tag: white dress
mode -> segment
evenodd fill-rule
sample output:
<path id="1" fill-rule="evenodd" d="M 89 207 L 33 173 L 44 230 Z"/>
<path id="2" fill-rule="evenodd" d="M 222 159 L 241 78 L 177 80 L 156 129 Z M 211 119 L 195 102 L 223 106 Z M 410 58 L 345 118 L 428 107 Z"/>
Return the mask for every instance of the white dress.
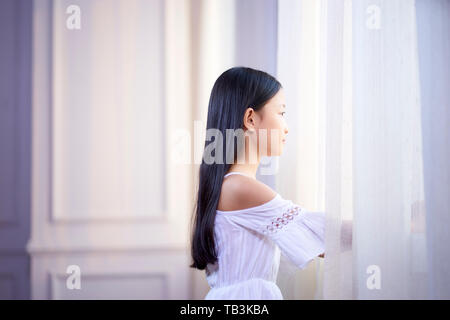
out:
<path id="1" fill-rule="evenodd" d="M 302 269 L 313 259 L 324 252 L 325 213 L 321 212 L 314 212 L 308 211 L 289 200 L 285 200 L 277 193 L 273 199 L 261 205 L 241 210 L 227 211 L 217 210 L 215 225 L 215 242 L 219 260 L 214 264 L 208 264 L 206 268 L 206 276 L 210 289 L 204 299 L 209 300 L 260 300 L 283 299 L 282 293 L 276 284 L 276 280 L 280 262 L 280 254 L 284 255 L 297 267 Z M 246 174 L 237 172 L 232 172 L 224 176 L 232 174 Z"/>

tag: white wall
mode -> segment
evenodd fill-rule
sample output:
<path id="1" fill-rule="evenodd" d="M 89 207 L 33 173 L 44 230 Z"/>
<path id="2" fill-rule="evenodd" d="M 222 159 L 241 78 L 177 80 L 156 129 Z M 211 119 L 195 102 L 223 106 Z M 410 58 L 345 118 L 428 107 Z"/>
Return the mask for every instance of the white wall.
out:
<path id="1" fill-rule="evenodd" d="M 190 297 L 187 238 L 189 233 L 186 227 L 191 208 L 191 181 L 187 167 L 173 165 L 170 143 L 175 129 L 190 126 L 190 92 L 188 70 L 190 64 L 188 3 L 179 1 L 60 1 L 36 0 L 34 4 L 33 137 L 32 236 L 27 246 L 32 258 L 31 279 L 31 296 L 35 299 L 109 298 L 124 299 L 184 299 Z M 69 290 L 65 285 L 68 265 L 78 265 L 81 270 L 81 290 Z M 76 3 L 81 9 L 81 30 L 66 28 L 67 6 Z"/>

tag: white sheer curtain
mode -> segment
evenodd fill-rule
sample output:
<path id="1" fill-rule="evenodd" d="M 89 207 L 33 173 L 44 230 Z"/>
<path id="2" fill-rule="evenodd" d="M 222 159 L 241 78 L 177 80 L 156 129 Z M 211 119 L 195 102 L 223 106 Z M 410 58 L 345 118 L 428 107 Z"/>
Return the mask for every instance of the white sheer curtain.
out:
<path id="1" fill-rule="evenodd" d="M 352 297 L 352 276 L 353 272 L 351 242 L 351 221 L 353 217 L 353 207 L 352 154 L 353 140 L 352 133 L 353 129 L 352 72 L 352 36 L 351 1 L 322 1 L 320 26 L 321 36 L 321 86 L 320 91 L 323 113 L 324 158 L 323 167 L 325 173 L 324 188 L 325 209 L 328 217 L 326 229 L 326 257 L 324 262 L 323 287 L 323 298 L 347 299 Z"/>
<path id="2" fill-rule="evenodd" d="M 426 227 L 427 270 L 428 274 L 427 289 L 427 297 L 433 299 L 450 299 L 450 277 L 448 273 L 450 269 L 450 250 L 448 246 L 450 239 L 449 227 L 450 223 L 450 94 L 450 2 L 445 0 L 436 0 L 432 1 L 416 0 L 416 7 L 418 48 L 421 95 L 421 114 L 425 189 Z"/>
<path id="3" fill-rule="evenodd" d="M 352 175 L 351 138 L 352 129 L 351 72 L 351 2 L 343 1 L 279 0 L 278 12 L 279 20 L 278 76 L 285 89 L 288 108 L 287 118 L 290 129 L 286 152 L 281 159 L 281 167 L 278 181 L 281 193 L 312 210 L 327 211 L 328 217 L 326 245 L 327 249 L 325 262 L 318 258 L 311 266 L 316 268 L 316 277 L 308 269 L 300 271 L 293 283 L 298 287 L 291 298 L 340 298 L 351 297 L 352 261 L 352 251 L 349 245 L 351 230 L 342 227 L 345 220 L 352 221 Z M 316 291 L 311 295 L 310 290 Z"/>
<path id="4" fill-rule="evenodd" d="M 354 297 L 361 299 L 397 299 L 424 298 L 424 287 L 427 276 L 424 225 L 424 201 L 420 109 L 420 90 L 418 78 L 418 65 L 415 18 L 415 4 L 413 0 L 396 1 L 353 1 L 353 38 L 354 42 L 353 71 L 353 134 L 354 186 L 355 270 Z"/>
<path id="5" fill-rule="evenodd" d="M 448 234 L 449 206 L 449 92 L 449 55 L 449 2 L 404 0 L 388 1 L 279 0 L 279 33 L 287 32 L 279 37 L 278 75 L 287 90 L 287 99 L 290 107 L 289 124 L 299 151 L 291 155 L 297 175 L 294 199 L 313 209 L 325 210 L 328 218 L 326 232 L 326 259 L 317 265 L 319 280 L 316 286 L 316 298 L 333 299 L 391 299 L 448 298 L 450 285 L 445 273 L 449 265 Z"/>

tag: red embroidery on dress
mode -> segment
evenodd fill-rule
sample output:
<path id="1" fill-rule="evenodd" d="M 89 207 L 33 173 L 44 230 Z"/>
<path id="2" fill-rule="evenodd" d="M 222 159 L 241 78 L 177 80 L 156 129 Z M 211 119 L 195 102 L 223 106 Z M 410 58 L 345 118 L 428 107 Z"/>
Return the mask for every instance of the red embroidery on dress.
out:
<path id="1" fill-rule="evenodd" d="M 294 217 L 298 215 L 301 210 L 300 206 L 294 205 L 284 212 L 279 216 L 272 219 L 271 223 L 263 227 L 262 233 L 267 234 L 271 234 L 275 233 L 286 225 L 294 219 Z"/>

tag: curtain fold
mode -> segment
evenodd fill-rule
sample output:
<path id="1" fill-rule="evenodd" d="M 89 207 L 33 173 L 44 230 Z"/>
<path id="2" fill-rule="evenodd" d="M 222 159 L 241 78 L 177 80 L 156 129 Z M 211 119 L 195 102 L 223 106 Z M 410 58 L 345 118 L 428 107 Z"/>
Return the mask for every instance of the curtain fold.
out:
<path id="1" fill-rule="evenodd" d="M 354 259 L 355 275 L 354 297 L 360 299 L 403 299 L 424 298 L 423 287 L 428 273 L 419 266 L 425 262 L 424 233 L 420 232 L 419 217 L 425 214 L 420 208 L 424 201 L 421 143 L 420 104 L 414 0 L 398 1 L 353 1 L 353 8 L 353 94 L 353 146 L 354 226 L 356 250 Z M 415 222 L 417 229 L 411 229 Z"/>
<path id="2" fill-rule="evenodd" d="M 326 15 L 326 46 L 326 112 L 326 161 L 325 200 L 328 217 L 327 240 L 328 255 L 324 264 L 324 298 L 385 299 L 425 299 L 448 298 L 450 285 L 447 274 L 450 250 L 443 244 L 448 243 L 449 201 L 449 92 L 449 3 L 444 1 L 374 1 L 322 2 Z M 353 214 L 353 248 L 349 253 L 340 246 L 344 238 L 342 219 L 347 210 Z M 344 178 L 346 163 L 351 165 L 351 184 Z M 353 206 L 345 206 L 346 199 L 351 199 Z M 351 132 L 351 139 L 345 140 L 346 133 Z M 349 30 L 352 35 L 350 41 L 346 41 Z M 344 196 L 351 189 L 352 197 Z M 345 75 L 351 69 L 351 78 Z M 345 157 L 351 152 L 351 160 Z M 346 85 L 352 92 L 349 96 Z"/>
<path id="3" fill-rule="evenodd" d="M 351 237 L 352 203 L 352 135 L 352 111 L 351 50 L 352 46 L 351 31 L 351 1 L 323 1 L 321 28 L 323 34 L 321 38 L 325 43 L 321 53 L 325 58 L 322 75 L 324 88 L 323 95 L 325 126 L 324 130 L 325 142 L 325 161 L 324 165 L 325 175 L 325 209 L 327 214 L 326 237 L 326 254 L 324 265 L 323 298 L 328 299 L 352 299 L 352 249 L 349 241 Z"/>
<path id="4" fill-rule="evenodd" d="M 421 114 L 423 153 L 425 190 L 426 224 L 426 238 L 427 262 L 426 266 L 429 276 L 426 289 L 428 299 L 450 299 L 450 277 L 447 272 L 450 268 L 450 250 L 448 246 L 450 239 L 449 227 L 450 223 L 450 92 L 450 2 L 443 0 L 434 0 L 430 1 L 416 0 L 416 7 L 418 48 L 421 97 Z"/>
<path id="5" fill-rule="evenodd" d="M 326 256 L 323 263 L 317 263 L 316 299 L 431 299 L 449 297 L 450 279 L 446 274 L 450 266 L 448 244 L 449 206 L 449 127 L 450 99 L 449 86 L 450 2 L 440 0 L 432 1 L 410 0 L 394 1 L 382 0 L 340 1 L 324 0 L 318 1 L 300 0 L 290 11 L 286 8 L 293 3 L 286 0 L 279 0 L 279 56 L 278 75 L 287 90 L 288 105 L 295 105 L 297 110 L 289 115 L 293 134 L 299 152 L 289 156 L 294 158 L 294 170 L 298 181 L 286 184 L 299 202 L 313 209 L 325 210 L 327 216 L 326 235 Z"/>

